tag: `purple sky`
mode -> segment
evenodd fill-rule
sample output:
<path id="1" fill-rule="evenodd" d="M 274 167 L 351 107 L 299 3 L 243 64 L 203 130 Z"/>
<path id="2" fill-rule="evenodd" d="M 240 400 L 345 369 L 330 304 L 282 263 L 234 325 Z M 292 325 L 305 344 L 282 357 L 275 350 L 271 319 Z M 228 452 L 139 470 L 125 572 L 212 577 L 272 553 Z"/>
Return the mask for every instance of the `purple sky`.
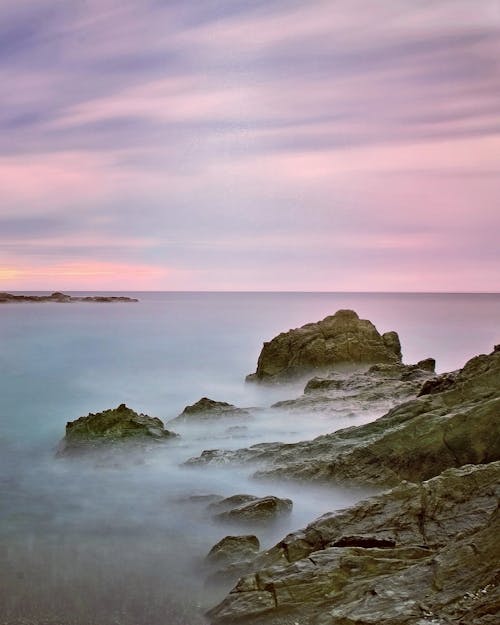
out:
<path id="1" fill-rule="evenodd" d="M 0 290 L 59 289 L 450 291 L 500 291 L 500 0 L 339 0 L 299 2 L 292 0 L 7 0 L 0 4 Z"/>

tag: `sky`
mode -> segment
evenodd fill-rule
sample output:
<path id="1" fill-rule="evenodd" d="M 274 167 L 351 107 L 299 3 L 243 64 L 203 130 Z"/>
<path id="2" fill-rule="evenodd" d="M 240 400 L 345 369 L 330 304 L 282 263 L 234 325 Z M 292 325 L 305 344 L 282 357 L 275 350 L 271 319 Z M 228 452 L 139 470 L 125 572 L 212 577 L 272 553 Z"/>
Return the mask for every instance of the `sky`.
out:
<path id="1" fill-rule="evenodd" d="M 0 12 L 0 290 L 460 291 L 500 291 L 500 0 L 196 0 L 2 0 Z"/>

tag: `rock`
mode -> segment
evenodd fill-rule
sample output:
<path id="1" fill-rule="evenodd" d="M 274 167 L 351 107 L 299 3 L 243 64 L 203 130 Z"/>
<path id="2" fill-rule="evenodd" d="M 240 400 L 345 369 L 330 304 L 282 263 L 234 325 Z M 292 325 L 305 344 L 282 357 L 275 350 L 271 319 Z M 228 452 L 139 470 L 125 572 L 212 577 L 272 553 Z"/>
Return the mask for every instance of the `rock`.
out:
<path id="1" fill-rule="evenodd" d="M 243 504 L 257 500 L 258 498 L 257 496 L 246 494 L 237 494 L 224 498 L 212 503 L 208 506 L 208 510 L 213 513 L 219 513 L 223 512 L 228 511 Z"/>
<path id="2" fill-rule="evenodd" d="M 456 623 L 464 625 L 493 624 L 498 613 L 498 559 L 500 555 L 498 500 L 500 493 L 500 461 L 491 464 L 451 469 L 421 484 L 403 483 L 392 490 L 362 502 L 350 509 L 325 515 L 302 530 L 292 533 L 271 549 L 258 555 L 252 564 L 253 572 L 241 578 L 227 597 L 208 613 L 211 624 L 281 625 L 285 623 L 299 623 L 303 625 L 414 625 Z"/>
<path id="3" fill-rule="evenodd" d="M 70 296 L 60 292 L 55 292 L 47 296 L 21 295 L 15 295 L 4 292 L 0 292 L 0 303 L 46 303 L 44 302 L 59 303 L 88 302 L 93 303 L 117 303 L 138 302 L 138 299 L 122 296 L 86 296 L 84 297 Z"/>
<path id="4" fill-rule="evenodd" d="M 267 497 L 256 498 L 215 515 L 216 519 L 233 522 L 251 522 L 266 523 L 291 512 L 294 503 L 289 499 L 284 499 L 273 496 L 265 496 Z"/>
<path id="5" fill-rule="evenodd" d="M 340 310 L 316 323 L 311 323 L 279 335 L 264 345 L 258 360 L 256 373 L 247 376 L 247 381 L 280 381 L 299 376 L 314 370 L 319 370 L 341 364 L 397 363 L 401 361 L 401 349 L 398 336 L 394 331 L 381 335 L 370 321 L 360 319 L 353 310 Z"/>
<path id="6" fill-rule="evenodd" d="M 222 539 L 215 545 L 211 549 L 206 558 L 207 562 L 211 564 L 231 564 L 254 557 L 258 552 L 260 548 L 260 544 L 258 538 L 254 535 L 239 535 L 237 536 L 227 536 Z"/>
<path id="7" fill-rule="evenodd" d="M 224 419 L 247 418 L 251 416 L 247 409 L 239 408 L 229 403 L 217 401 L 204 397 L 194 404 L 186 406 L 181 414 L 175 418 L 169 421 L 169 423 L 183 424 L 195 422 Z"/>
<path id="8" fill-rule="evenodd" d="M 348 428 L 307 441 L 289 444 L 271 443 L 233 451 L 212 451 L 190 460 L 191 464 L 207 462 L 258 462 L 263 468 L 254 475 L 258 477 L 302 480 L 382 486 L 392 486 L 403 480 L 422 481 L 437 475 L 447 468 L 473 463 L 487 463 L 500 459 L 500 350 L 474 358 L 455 374 L 454 383 L 445 390 L 406 401 L 396 406 L 379 419 L 361 426 Z M 382 377 L 382 388 L 396 389 L 420 383 L 395 381 Z M 356 406 L 376 393 L 372 383 L 355 395 Z M 333 402 L 331 397 L 320 397 L 321 410 Z M 347 384 L 361 384 L 362 375 L 357 375 Z M 302 399 L 302 407 L 310 406 L 309 395 Z M 374 376 L 363 376 L 368 379 Z"/>
<path id="9" fill-rule="evenodd" d="M 121 403 L 116 409 L 109 409 L 96 414 L 91 413 L 66 424 L 66 434 L 59 447 L 58 455 L 64 455 L 101 449 L 103 447 L 111 444 L 161 441 L 178 436 L 165 428 L 161 420 L 157 418 L 138 413 Z"/>

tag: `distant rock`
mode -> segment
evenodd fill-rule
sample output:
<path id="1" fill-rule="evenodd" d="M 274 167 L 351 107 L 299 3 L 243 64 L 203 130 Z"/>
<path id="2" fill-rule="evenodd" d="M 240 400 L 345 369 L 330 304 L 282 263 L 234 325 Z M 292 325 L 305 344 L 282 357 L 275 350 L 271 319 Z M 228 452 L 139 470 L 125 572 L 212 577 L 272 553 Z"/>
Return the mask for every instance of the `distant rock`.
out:
<path id="1" fill-rule="evenodd" d="M 72 296 L 59 292 L 55 292 L 50 295 L 45 296 L 23 295 L 15 295 L 4 292 L 0 292 L 0 303 L 73 303 L 77 302 L 98 303 L 121 303 L 138 302 L 139 299 L 122 296 Z"/>
<path id="2" fill-rule="evenodd" d="M 491 464 L 450 469 L 423 484 L 403 483 L 390 491 L 362 502 L 350 509 L 324 515 L 305 528 L 289 535 L 271 549 L 258 555 L 246 568 L 252 572 L 242 577 L 225 599 L 208 613 L 212 625 L 280 625 L 295 623 L 305 625 L 414 625 L 455 623 L 462 625 L 493 625 L 498 622 L 499 591 L 498 562 L 500 557 L 498 499 L 500 495 L 500 461 Z"/>
<path id="3" fill-rule="evenodd" d="M 362 365 L 378 363 L 399 363 L 401 359 L 401 348 L 399 338 L 396 332 L 388 332 L 381 335 L 370 321 L 360 319 L 353 310 L 340 310 L 316 323 L 311 323 L 278 335 L 269 342 L 265 342 L 259 357 L 256 372 L 246 377 L 248 381 L 263 381 L 268 382 L 289 380 L 315 370 L 320 370 L 337 365 Z"/>
<path id="4" fill-rule="evenodd" d="M 239 408 L 229 403 L 217 401 L 204 397 L 194 404 L 186 406 L 180 415 L 169 421 L 169 424 L 186 424 L 203 421 L 207 421 L 223 419 L 234 419 L 247 418 L 251 416 L 248 409 Z"/>
<path id="5" fill-rule="evenodd" d="M 66 424 L 66 434 L 59 447 L 58 455 L 68 455 L 82 452 L 95 451 L 101 449 L 105 446 L 130 443 L 161 441 L 178 436 L 165 428 L 161 420 L 157 418 L 138 413 L 121 403 L 116 409 L 109 409 L 99 413 L 92 413 Z"/>
<path id="6" fill-rule="evenodd" d="M 273 496 L 264 497 L 256 498 L 225 511 L 217 513 L 214 518 L 225 521 L 236 522 L 248 522 L 267 523 L 291 512 L 293 505 L 292 500 L 280 498 Z"/>
<path id="7" fill-rule="evenodd" d="M 230 564 L 255 557 L 261 547 L 258 538 L 254 535 L 239 535 L 237 536 L 227 536 L 222 539 L 215 545 L 211 549 L 206 558 L 207 562 L 211 564 Z"/>

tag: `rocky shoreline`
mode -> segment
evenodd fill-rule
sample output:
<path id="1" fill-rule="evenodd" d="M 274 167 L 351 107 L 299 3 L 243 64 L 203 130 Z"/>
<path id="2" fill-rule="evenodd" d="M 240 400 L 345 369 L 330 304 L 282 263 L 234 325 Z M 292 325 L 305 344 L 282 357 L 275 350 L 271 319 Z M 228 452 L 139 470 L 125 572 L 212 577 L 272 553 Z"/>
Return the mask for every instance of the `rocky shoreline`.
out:
<path id="1" fill-rule="evenodd" d="M 23 295 L 16 295 L 4 292 L 0 292 L 0 303 L 72 303 L 80 302 L 91 303 L 130 303 L 140 301 L 137 299 L 124 296 L 72 296 L 59 292 L 55 292 L 47 296 Z"/>
<path id="2" fill-rule="evenodd" d="M 291 377 L 308 372 L 311 376 L 300 397 L 275 403 L 270 410 L 311 414 L 366 410 L 382 416 L 364 425 L 346 428 L 300 443 L 262 443 L 238 450 L 212 449 L 186 461 L 185 466 L 247 464 L 257 478 L 344 485 L 369 485 L 385 491 L 348 509 L 323 516 L 262 552 L 254 534 L 226 536 L 207 554 L 208 579 L 234 585 L 225 598 L 207 613 L 211 624 L 299 625 L 493 625 L 498 622 L 500 608 L 499 569 L 500 558 L 498 505 L 500 493 L 500 344 L 490 354 L 473 357 L 459 370 L 436 377 L 431 357 L 413 365 L 402 364 L 398 334 L 380 335 L 374 327 L 351 311 L 339 311 L 335 316 L 276 337 L 286 353 L 265 343 L 252 382 L 281 383 Z M 124 406 L 68 423 L 63 448 L 71 453 L 86 448 L 101 450 L 106 443 L 157 441 L 174 437 L 158 419 L 141 415 Z M 211 495 L 206 509 L 216 519 L 259 526 L 291 511 L 292 500 L 240 494 L 224 498 Z M 180 425 L 193 422 L 246 422 L 255 409 L 244 409 L 204 397 L 169 422 Z"/>

